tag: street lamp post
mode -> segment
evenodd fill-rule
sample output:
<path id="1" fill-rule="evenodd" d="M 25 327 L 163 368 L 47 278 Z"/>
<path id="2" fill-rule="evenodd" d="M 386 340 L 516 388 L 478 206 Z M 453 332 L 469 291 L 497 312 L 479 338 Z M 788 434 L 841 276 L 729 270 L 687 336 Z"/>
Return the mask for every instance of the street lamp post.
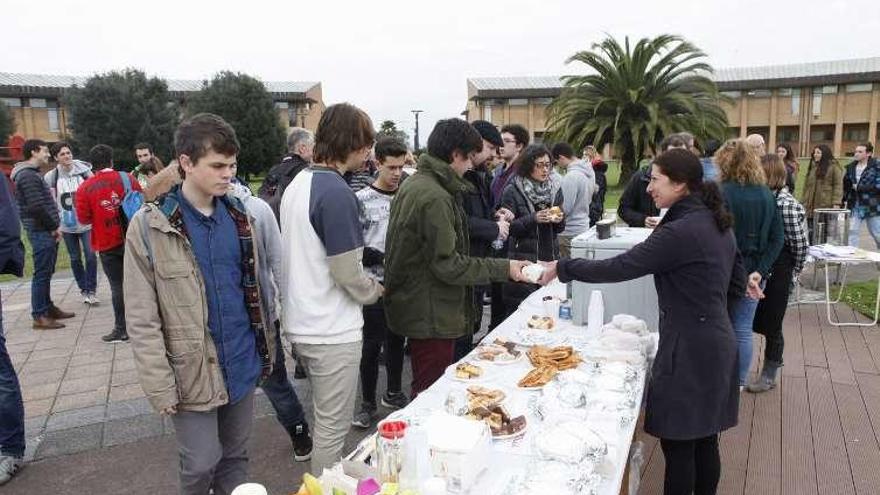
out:
<path id="1" fill-rule="evenodd" d="M 411 110 L 415 117 L 415 121 L 414 144 L 414 150 L 417 154 L 419 151 L 419 113 L 424 112 L 421 110 Z"/>

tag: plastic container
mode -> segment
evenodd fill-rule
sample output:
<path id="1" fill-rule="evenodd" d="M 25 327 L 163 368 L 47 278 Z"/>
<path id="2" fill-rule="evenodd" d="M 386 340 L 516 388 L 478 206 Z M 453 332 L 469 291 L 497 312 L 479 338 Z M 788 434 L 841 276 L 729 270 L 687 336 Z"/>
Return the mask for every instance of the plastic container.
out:
<path id="1" fill-rule="evenodd" d="M 377 468 L 380 483 L 399 483 L 399 475 L 403 465 L 404 447 L 404 438 L 406 434 L 407 425 L 406 421 L 396 420 L 381 422 L 378 426 L 378 434 L 376 438 Z"/>

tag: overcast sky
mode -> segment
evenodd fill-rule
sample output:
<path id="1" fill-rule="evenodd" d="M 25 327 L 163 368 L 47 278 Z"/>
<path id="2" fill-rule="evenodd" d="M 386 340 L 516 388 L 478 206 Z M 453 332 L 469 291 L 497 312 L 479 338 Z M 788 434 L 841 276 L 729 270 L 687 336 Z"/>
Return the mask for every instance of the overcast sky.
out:
<path id="1" fill-rule="evenodd" d="M 140 2 L 97 0 L 1 0 L 3 49 L 0 53 L 0 71 L 76 75 L 133 67 L 167 78 L 204 79 L 221 70 L 242 71 L 266 81 L 295 80 L 321 81 L 326 104 L 348 101 L 368 111 L 377 127 L 382 120 L 393 120 L 412 136 L 414 123 L 410 110 L 421 109 L 422 146 L 437 119 L 458 116 L 466 106 L 466 78 L 483 76 L 561 75 L 582 72 L 581 68 L 563 63 L 568 56 L 609 35 L 634 39 L 665 33 L 681 34 L 706 52 L 714 67 L 734 67 L 880 56 L 880 11 L 875 0 L 753 0 L 716 2 L 712 0 L 522 1 L 437 0 L 349 1 L 228 1 L 159 0 Z"/>

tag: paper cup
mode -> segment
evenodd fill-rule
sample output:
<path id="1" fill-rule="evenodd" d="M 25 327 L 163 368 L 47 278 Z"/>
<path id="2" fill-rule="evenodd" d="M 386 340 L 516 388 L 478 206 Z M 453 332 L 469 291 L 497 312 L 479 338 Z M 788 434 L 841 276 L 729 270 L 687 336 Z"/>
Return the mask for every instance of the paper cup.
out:
<path id="1" fill-rule="evenodd" d="M 231 495 L 269 495 L 266 489 L 263 485 L 256 483 L 246 483 L 238 486 L 234 489 Z"/>
<path id="2" fill-rule="evenodd" d="M 559 318 L 559 311 L 561 302 L 558 298 L 554 297 L 543 301 L 544 315 L 545 316 L 551 317 L 555 320 Z"/>

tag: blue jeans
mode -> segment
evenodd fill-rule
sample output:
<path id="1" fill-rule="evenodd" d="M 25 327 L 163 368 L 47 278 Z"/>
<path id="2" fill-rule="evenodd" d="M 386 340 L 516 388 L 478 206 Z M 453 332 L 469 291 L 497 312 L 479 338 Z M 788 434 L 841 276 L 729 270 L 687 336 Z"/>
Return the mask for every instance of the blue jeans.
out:
<path id="1" fill-rule="evenodd" d="M 880 216 L 875 216 L 863 218 L 859 218 L 855 213 L 851 217 L 850 222 L 849 241 L 849 245 L 855 247 L 859 246 L 861 223 L 867 223 L 868 231 L 873 238 L 876 244 L 878 249 L 880 249 Z"/>
<path id="2" fill-rule="evenodd" d="M 733 302 L 733 310 L 731 314 L 732 324 L 736 337 L 738 345 L 738 368 L 739 382 L 741 386 L 746 385 L 748 373 L 752 359 L 753 349 L 753 323 L 755 314 L 759 301 L 745 296 L 744 296 Z"/>
<path id="3" fill-rule="evenodd" d="M 276 321 L 276 358 L 272 373 L 261 387 L 275 410 L 277 419 L 292 438 L 295 432 L 295 427 L 300 424 L 305 423 L 306 419 L 302 406 L 288 377 L 285 364 L 285 356 L 280 336 L 280 325 Z"/>
<path id="4" fill-rule="evenodd" d="M 82 294 L 94 294 L 96 290 L 97 280 L 97 257 L 91 246 L 91 230 L 80 233 L 63 233 L 63 238 L 68 252 L 70 256 L 72 270 L 78 286 Z M 85 266 L 83 266 L 83 255 L 85 259 Z"/>
<path id="5" fill-rule="evenodd" d="M 45 231 L 28 231 L 28 237 L 33 250 L 34 272 L 31 289 L 31 297 L 32 315 L 34 319 L 48 314 L 49 309 L 53 304 L 50 294 L 50 283 L 55 269 L 57 257 L 57 244 L 51 232 Z"/>
<path id="6" fill-rule="evenodd" d="M 21 391 L 17 376 L 6 348 L 6 342 L 2 324 L 2 302 L 0 302 L 0 452 L 5 455 L 10 455 L 16 457 L 24 457 L 25 447 L 24 412 Z"/>

